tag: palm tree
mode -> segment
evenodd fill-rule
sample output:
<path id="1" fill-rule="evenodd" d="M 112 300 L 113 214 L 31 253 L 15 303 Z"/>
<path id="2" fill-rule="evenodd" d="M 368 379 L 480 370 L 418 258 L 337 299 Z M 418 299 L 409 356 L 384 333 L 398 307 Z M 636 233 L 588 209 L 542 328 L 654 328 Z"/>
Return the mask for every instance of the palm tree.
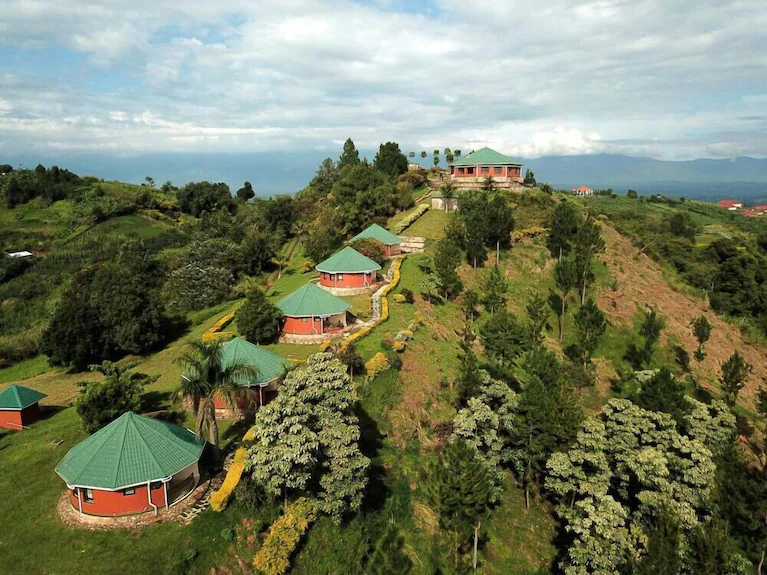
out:
<path id="1" fill-rule="evenodd" d="M 290 261 L 286 254 L 283 252 L 279 252 L 272 260 L 278 267 L 278 278 L 280 280 L 283 269 L 289 265 Z"/>
<path id="2" fill-rule="evenodd" d="M 223 340 L 214 339 L 209 341 L 195 340 L 190 341 L 185 352 L 175 361 L 183 367 L 182 383 L 177 391 L 177 396 L 191 397 L 195 409 L 196 421 L 196 432 L 198 437 L 206 436 L 214 449 L 214 457 L 218 458 L 219 434 L 215 406 L 215 398 L 222 398 L 232 409 L 238 398 L 242 397 L 243 388 L 237 384 L 241 379 L 258 376 L 258 371 L 256 367 L 239 360 L 222 366 Z"/>
<path id="3" fill-rule="evenodd" d="M 440 186 L 440 191 L 443 197 L 445 207 L 445 211 L 447 214 L 448 210 L 449 200 L 453 199 L 455 195 L 455 187 L 452 181 L 448 180 Z"/>
<path id="4" fill-rule="evenodd" d="M 483 180 L 482 185 L 482 189 L 485 191 L 492 191 L 495 187 L 495 181 L 491 175 L 487 175 Z"/>

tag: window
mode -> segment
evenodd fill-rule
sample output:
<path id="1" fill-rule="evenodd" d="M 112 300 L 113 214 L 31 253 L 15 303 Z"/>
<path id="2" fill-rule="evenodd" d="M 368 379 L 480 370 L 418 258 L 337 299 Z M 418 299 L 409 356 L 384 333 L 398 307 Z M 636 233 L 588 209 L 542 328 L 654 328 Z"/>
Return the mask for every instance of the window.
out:
<path id="1" fill-rule="evenodd" d="M 155 490 L 161 488 L 163 484 L 161 483 L 163 482 L 152 482 L 150 485 L 150 489 L 153 490 Z"/>
<path id="2" fill-rule="evenodd" d="M 465 172 L 465 168 L 461 168 L 463 167 L 459 168 L 458 169 L 458 174 L 464 174 Z"/>
<path id="3" fill-rule="evenodd" d="M 339 274 L 338 273 L 337 278 L 339 281 L 343 280 L 343 274 Z"/>
<path id="4" fill-rule="evenodd" d="M 473 175 L 474 173 L 474 167 L 470 167 L 468 168 L 467 169 L 467 174 L 469 175 Z"/>
<path id="5" fill-rule="evenodd" d="M 89 503 L 92 503 L 94 499 L 93 493 L 93 489 L 89 489 L 85 488 L 83 492 L 84 496 L 84 500 Z"/>
<path id="6" fill-rule="evenodd" d="M 499 166 L 495 166 L 494 169 L 494 174 L 498 175 L 502 174 L 502 172 L 503 168 Z"/>
<path id="7" fill-rule="evenodd" d="M 123 490 L 123 495 L 127 496 L 130 495 L 134 495 L 135 493 L 135 488 L 127 488 Z"/>
<path id="8" fill-rule="evenodd" d="M 308 322 L 308 318 L 304 317 L 305 318 L 301 318 L 301 321 L 304 323 Z"/>
<path id="9" fill-rule="evenodd" d="M 481 167 L 481 173 L 484 174 L 489 174 L 489 167 Z"/>

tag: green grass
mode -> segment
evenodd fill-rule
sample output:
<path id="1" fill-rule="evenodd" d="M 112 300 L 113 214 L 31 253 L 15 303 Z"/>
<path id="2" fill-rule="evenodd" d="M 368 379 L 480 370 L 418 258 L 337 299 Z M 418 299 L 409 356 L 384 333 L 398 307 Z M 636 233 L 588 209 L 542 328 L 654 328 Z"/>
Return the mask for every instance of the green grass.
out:
<path id="1" fill-rule="evenodd" d="M 52 369 L 45 356 L 40 355 L 29 359 L 18 362 L 8 367 L 0 369 L 0 384 L 10 382 L 15 382 L 31 378 L 49 371 Z"/>
<path id="2" fill-rule="evenodd" d="M 437 240 L 444 237 L 444 229 L 448 219 L 449 215 L 442 210 L 430 210 L 422 216 L 411 226 L 407 230 L 407 236 L 424 237 L 428 239 Z"/>

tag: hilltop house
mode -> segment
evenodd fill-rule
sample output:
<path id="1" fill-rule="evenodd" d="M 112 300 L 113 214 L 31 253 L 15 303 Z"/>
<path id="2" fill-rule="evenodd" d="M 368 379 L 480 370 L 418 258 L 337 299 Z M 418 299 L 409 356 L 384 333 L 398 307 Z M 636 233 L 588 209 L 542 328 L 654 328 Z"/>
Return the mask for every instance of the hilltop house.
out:
<path id="1" fill-rule="evenodd" d="M 47 395 L 33 389 L 16 384 L 12 384 L 0 393 L 0 427 L 8 429 L 21 430 L 39 419 L 40 411 L 38 402 Z"/>
<path id="2" fill-rule="evenodd" d="M 313 343 L 317 336 L 333 337 L 342 335 L 349 323 L 348 310 L 352 307 L 349 303 L 312 283 L 308 283 L 280 300 L 276 304 L 284 314 L 280 330 L 284 336 L 289 336 L 291 341 L 298 343 Z"/>
<path id="3" fill-rule="evenodd" d="M 128 412 L 72 448 L 54 470 L 66 482 L 71 504 L 82 514 L 110 517 L 138 514 L 170 507 L 188 496 L 196 487 L 200 478 L 199 461 L 206 443 L 189 430 L 169 423 Z"/>
<path id="4" fill-rule="evenodd" d="M 718 206 L 721 208 L 726 209 L 730 211 L 734 211 L 743 207 L 743 203 L 735 200 L 726 199 L 718 202 Z"/>
<path id="5" fill-rule="evenodd" d="M 382 268 L 379 264 L 348 246 L 338 252 L 317 265 L 316 269 L 321 273 L 319 285 L 328 291 L 337 295 L 352 295 L 365 292 L 376 286 L 376 272 Z"/>
<path id="6" fill-rule="evenodd" d="M 372 239 L 384 245 L 384 253 L 387 258 L 397 255 L 401 253 L 401 238 L 377 224 L 373 224 L 352 238 L 349 242 L 352 243 L 358 240 L 367 239 Z"/>
<path id="7" fill-rule="evenodd" d="M 474 188 L 481 187 L 482 183 L 489 175 L 495 182 L 496 187 L 503 188 L 517 187 L 523 183 L 522 170 L 522 164 L 511 158 L 486 147 L 468 154 L 464 157 L 455 159 L 449 166 L 451 180 L 460 188 Z"/>
<path id="8" fill-rule="evenodd" d="M 582 197 L 588 196 L 592 196 L 594 194 L 594 190 L 586 186 L 579 186 L 581 187 L 571 189 L 570 192 L 571 195 Z"/>

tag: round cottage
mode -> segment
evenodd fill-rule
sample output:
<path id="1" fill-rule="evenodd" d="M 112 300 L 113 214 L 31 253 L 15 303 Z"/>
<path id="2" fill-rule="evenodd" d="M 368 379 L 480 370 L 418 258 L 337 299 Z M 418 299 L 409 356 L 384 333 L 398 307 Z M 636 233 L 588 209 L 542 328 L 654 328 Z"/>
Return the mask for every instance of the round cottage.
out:
<path id="1" fill-rule="evenodd" d="M 401 253 L 401 238 L 377 224 L 373 224 L 352 238 L 349 242 L 352 243 L 355 241 L 363 239 L 372 239 L 384 245 L 384 252 L 387 258 Z"/>
<path id="2" fill-rule="evenodd" d="M 346 301 L 333 295 L 312 283 L 308 283 L 277 302 L 277 306 L 284 313 L 281 328 L 283 334 L 298 336 L 295 341 L 299 342 L 302 336 L 312 336 L 341 334 L 348 324 L 347 312 L 352 306 Z"/>
<path id="3" fill-rule="evenodd" d="M 379 264 L 352 248 L 347 246 L 315 267 L 321 274 L 319 284 L 336 294 L 343 295 L 349 295 L 375 287 L 376 281 L 376 272 L 382 268 Z"/>
<path id="4" fill-rule="evenodd" d="M 71 449 L 55 469 L 56 473 L 66 481 L 72 505 L 82 514 L 102 516 L 117 516 L 143 513 L 169 507 L 187 496 L 196 487 L 200 477 L 198 463 L 206 442 L 197 439 L 194 433 L 178 426 L 129 412 L 124 414 Z"/>

